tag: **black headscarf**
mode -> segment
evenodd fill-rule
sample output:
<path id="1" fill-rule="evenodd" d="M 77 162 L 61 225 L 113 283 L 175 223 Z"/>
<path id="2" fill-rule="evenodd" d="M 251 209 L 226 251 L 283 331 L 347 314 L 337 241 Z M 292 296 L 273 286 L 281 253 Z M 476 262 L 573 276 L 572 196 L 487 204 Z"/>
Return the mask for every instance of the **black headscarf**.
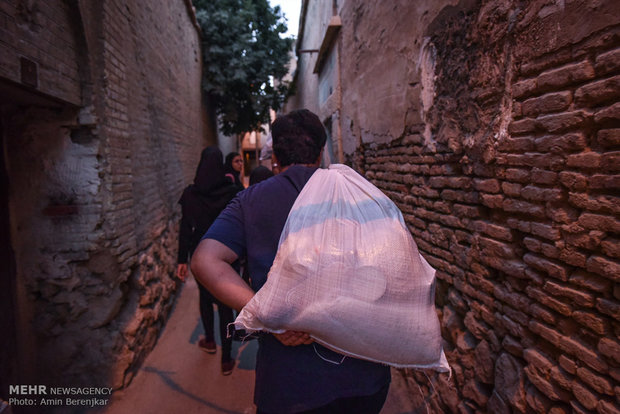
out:
<path id="1" fill-rule="evenodd" d="M 273 173 L 270 169 L 262 165 L 257 167 L 251 172 L 249 180 L 249 184 L 250 186 L 265 180 L 275 175 Z"/>
<path id="2" fill-rule="evenodd" d="M 222 163 L 223 157 L 222 152 L 216 147 L 212 146 L 204 149 L 201 154 L 201 158 L 197 168 L 194 180 L 194 185 L 197 191 L 203 194 L 207 194 L 212 190 L 222 186 L 225 182 L 225 172 L 223 162 Z"/>
<path id="3" fill-rule="evenodd" d="M 237 186 L 239 186 L 243 187 L 243 185 L 240 179 L 240 172 L 236 171 L 232 166 L 232 162 L 235 157 L 240 156 L 240 154 L 235 152 L 230 152 L 226 157 L 224 165 L 226 175 L 232 175 L 234 182 Z"/>
<path id="4" fill-rule="evenodd" d="M 223 163 L 223 155 L 217 147 L 208 147 L 201 152 L 201 159 L 197 168 L 193 184 L 186 187 L 179 201 L 182 207 L 182 216 L 179 240 L 179 263 L 185 263 L 188 253 L 192 253 L 201 238 L 219 214 L 240 189 L 226 178 Z"/>

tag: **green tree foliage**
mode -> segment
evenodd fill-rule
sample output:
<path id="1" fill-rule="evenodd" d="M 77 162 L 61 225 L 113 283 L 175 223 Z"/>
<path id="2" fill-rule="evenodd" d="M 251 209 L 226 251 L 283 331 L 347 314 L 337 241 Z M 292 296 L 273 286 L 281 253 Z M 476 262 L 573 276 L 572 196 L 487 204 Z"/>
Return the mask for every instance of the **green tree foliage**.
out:
<path id="1" fill-rule="evenodd" d="M 202 43 L 204 61 L 203 78 L 203 88 L 209 96 L 218 116 L 221 130 L 224 134 L 231 135 L 258 129 L 262 123 L 269 122 L 269 108 L 279 109 L 283 103 L 288 86 L 280 81 L 288 72 L 289 53 L 293 38 L 282 38 L 280 34 L 286 32 L 287 28 L 279 7 L 271 8 L 267 0 L 194 0 L 196 16 L 202 31 Z"/>

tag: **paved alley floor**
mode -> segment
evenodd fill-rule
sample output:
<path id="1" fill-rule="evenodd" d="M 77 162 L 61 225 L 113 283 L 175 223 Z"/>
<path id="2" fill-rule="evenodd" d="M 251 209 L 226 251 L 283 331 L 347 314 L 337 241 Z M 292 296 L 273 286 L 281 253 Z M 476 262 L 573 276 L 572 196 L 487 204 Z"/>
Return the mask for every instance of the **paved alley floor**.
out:
<path id="1" fill-rule="evenodd" d="M 219 337 L 217 354 L 207 354 L 198 348 L 197 343 L 202 331 L 198 310 L 198 291 L 196 282 L 190 277 L 183 287 L 171 316 L 154 349 L 147 358 L 127 389 L 115 392 L 106 409 L 97 413 L 112 414 L 139 413 L 172 413 L 191 414 L 195 413 L 252 414 L 256 411 L 253 403 L 254 373 L 255 356 L 257 343 L 253 341 L 233 343 L 233 355 L 237 364 L 231 376 L 222 376 L 220 370 L 220 356 Z M 388 399 L 381 414 L 405 414 L 418 412 L 410 402 L 400 375 L 393 371 L 393 378 Z"/>

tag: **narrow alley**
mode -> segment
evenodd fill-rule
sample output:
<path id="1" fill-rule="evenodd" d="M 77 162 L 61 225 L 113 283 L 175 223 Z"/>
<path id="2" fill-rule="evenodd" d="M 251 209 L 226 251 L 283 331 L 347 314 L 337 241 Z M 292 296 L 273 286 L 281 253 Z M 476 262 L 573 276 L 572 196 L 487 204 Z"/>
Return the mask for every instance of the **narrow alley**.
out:
<path id="1" fill-rule="evenodd" d="M 326 135 L 315 158 L 321 169 L 344 163 L 389 200 L 402 215 L 403 231 L 414 240 L 419 253 L 435 271 L 429 295 L 450 374 L 407 368 L 382 369 L 382 381 L 393 380 L 382 414 L 530 414 L 620 414 L 620 25 L 619 0 L 285 0 L 300 9 L 291 34 L 284 36 L 286 20 L 272 0 L 0 0 L 0 414 L 253 413 L 256 341 L 232 344 L 236 366 L 229 377 L 220 373 L 220 347 L 214 356 L 196 346 L 202 333 L 196 281 L 177 279 L 183 214 L 181 196 L 194 180 L 203 150 L 216 146 L 231 166 L 224 176 L 246 185 L 258 167 L 284 174 L 272 121 L 301 109 L 316 114 L 316 130 Z M 383 335 L 363 325 L 376 338 L 380 351 L 402 338 L 402 330 Z M 283 205 L 279 196 L 255 203 L 243 211 L 274 211 Z M 296 375 L 331 388 L 324 376 Z M 402 286 L 412 287 L 420 280 L 414 270 Z M 406 349 L 427 349 L 428 342 L 421 340 Z M 312 249 L 322 253 L 329 244 L 316 242 Z M 347 375 L 347 379 L 371 379 L 371 375 Z M 371 244 L 389 246 L 372 235 Z M 352 320 L 367 322 L 357 313 Z"/>
<path id="2" fill-rule="evenodd" d="M 252 414 L 256 412 L 253 400 L 255 355 L 257 348 L 257 341 L 234 342 L 232 355 L 237 365 L 230 376 L 222 376 L 220 370 L 220 339 L 216 329 L 216 340 L 218 344 L 218 352 L 212 356 L 199 349 L 197 345 L 202 329 L 198 313 L 198 290 L 195 280 L 190 277 L 184 285 L 169 319 L 155 347 L 146 359 L 128 387 L 115 392 L 107 406 L 96 413 L 103 414 L 148 413 L 176 413 L 191 414 L 195 413 Z M 416 406 L 409 395 L 402 375 L 397 370 L 392 371 L 392 382 L 386 403 L 380 414 L 403 414 L 426 413 L 424 404 Z"/>
<path id="3" fill-rule="evenodd" d="M 236 366 L 231 375 L 223 376 L 220 372 L 220 346 L 216 354 L 206 354 L 197 345 L 202 330 L 198 310 L 198 291 L 195 279 L 189 278 L 179 295 L 177 302 L 155 347 L 146 359 L 129 387 L 114 394 L 108 406 L 103 412 L 107 414 L 120 414 L 133 412 L 194 413 L 254 413 L 252 394 L 254 383 L 254 370 L 256 341 L 249 341 L 242 344 L 235 341 L 233 345 L 233 356 L 236 360 Z M 218 335 L 215 340 L 221 345 Z"/>

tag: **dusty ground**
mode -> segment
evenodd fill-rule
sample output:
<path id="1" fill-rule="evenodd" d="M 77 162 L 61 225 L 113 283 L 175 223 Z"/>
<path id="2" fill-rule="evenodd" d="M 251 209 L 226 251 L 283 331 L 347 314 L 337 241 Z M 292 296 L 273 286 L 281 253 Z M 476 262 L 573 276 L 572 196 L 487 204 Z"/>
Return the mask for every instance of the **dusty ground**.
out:
<path id="1" fill-rule="evenodd" d="M 237 365 L 231 376 L 222 376 L 220 372 L 220 354 L 210 355 L 200 350 L 196 345 L 202 331 L 198 314 L 198 293 L 195 281 L 191 279 L 184 286 L 172 315 L 155 348 L 148 357 L 128 388 L 124 390 L 116 392 L 106 408 L 100 413 L 109 414 L 119 414 L 145 412 L 178 413 L 187 414 L 200 413 L 255 414 L 255 407 L 252 401 L 253 397 L 254 371 L 256 342 L 234 343 L 233 354 L 237 361 Z M 393 380 L 388 399 L 381 414 L 404 414 L 417 412 L 410 401 L 399 373 L 393 372 Z"/>

